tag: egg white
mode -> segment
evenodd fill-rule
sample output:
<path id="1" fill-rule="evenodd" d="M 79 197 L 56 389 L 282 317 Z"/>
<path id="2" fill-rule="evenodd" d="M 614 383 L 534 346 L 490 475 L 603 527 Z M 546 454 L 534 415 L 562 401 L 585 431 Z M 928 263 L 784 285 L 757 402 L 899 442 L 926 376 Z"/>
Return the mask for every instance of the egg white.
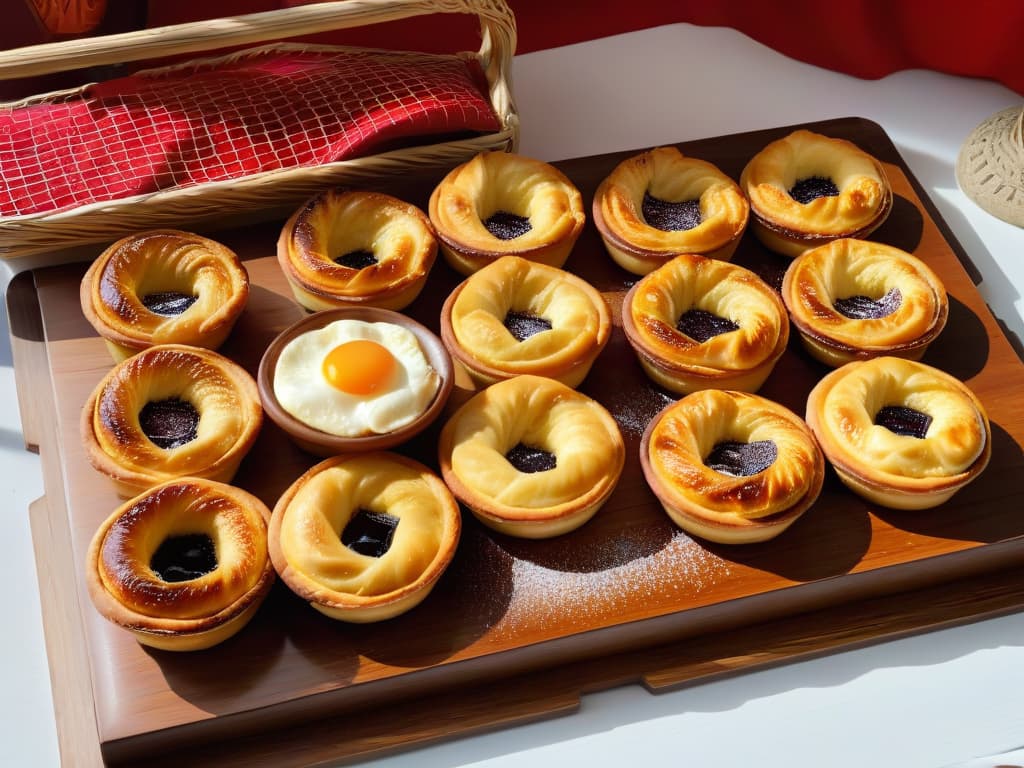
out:
<path id="1" fill-rule="evenodd" d="M 410 423 L 428 408 L 440 386 L 440 377 L 427 360 L 414 334 L 401 326 L 382 322 L 370 323 L 346 318 L 297 336 L 284 347 L 275 366 L 273 385 L 275 396 L 284 410 L 306 425 L 333 435 L 349 437 L 389 433 Z M 361 339 L 375 341 L 388 349 L 396 360 L 396 370 L 386 386 L 369 395 L 354 395 L 339 390 L 326 380 L 323 373 L 323 362 L 328 353 L 340 344 Z"/>

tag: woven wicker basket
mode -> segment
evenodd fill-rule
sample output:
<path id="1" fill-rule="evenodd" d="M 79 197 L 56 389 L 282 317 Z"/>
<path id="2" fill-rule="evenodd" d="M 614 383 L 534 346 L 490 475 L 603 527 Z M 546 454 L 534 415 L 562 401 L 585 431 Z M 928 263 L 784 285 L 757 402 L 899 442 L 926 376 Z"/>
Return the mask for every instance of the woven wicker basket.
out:
<path id="1" fill-rule="evenodd" d="M 520 130 L 509 77 L 516 41 L 515 19 L 504 0 L 344 0 L 116 35 L 53 43 L 0 52 L 0 80 L 232 47 L 436 13 L 476 14 L 480 22 L 482 45 L 474 55 L 486 77 L 489 101 L 500 122 L 500 130 L 471 138 L 400 149 L 311 167 L 278 170 L 96 203 L 57 212 L 0 217 L 0 259 L 60 251 L 87 244 L 108 242 L 129 233 L 162 226 L 187 227 L 213 221 L 223 222 L 231 212 L 245 211 L 229 221 L 264 218 L 285 211 L 330 185 L 371 183 L 391 175 L 453 167 L 482 150 L 516 150 Z M 47 94 L 0 107 L 10 109 L 58 94 Z"/>

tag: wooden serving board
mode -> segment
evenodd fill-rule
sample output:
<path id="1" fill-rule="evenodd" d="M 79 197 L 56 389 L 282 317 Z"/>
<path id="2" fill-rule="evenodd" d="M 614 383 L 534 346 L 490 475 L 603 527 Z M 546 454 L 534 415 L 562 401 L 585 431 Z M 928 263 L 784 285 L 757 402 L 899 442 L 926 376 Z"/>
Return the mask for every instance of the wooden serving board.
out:
<path id="1" fill-rule="evenodd" d="M 783 535 L 765 544 L 733 547 L 696 541 L 675 528 L 643 481 L 638 458 L 639 437 L 648 420 L 672 398 L 646 380 L 620 328 L 621 299 L 636 278 L 614 265 L 589 222 L 566 266 L 602 290 L 613 308 L 613 337 L 580 389 L 607 405 L 627 440 L 627 463 L 617 490 L 597 517 L 576 532 L 548 541 L 517 540 L 483 529 L 468 515 L 457 558 L 430 597 L 411 613 L 378 625 L 344 625 L 316 613 L 279 582 L 251 624 L 236 637 L 204 653 L 174 654 L 146 649 L 97 614 L 87 596 L 82 575 L 84 553 L 97 526 L 119 503 L 111 484 L 88 465 L 78 432 L 80 408 L 112 362 L 77 304 L 83 263 L 37 270 L 32 284 L 17 282 L 9 297 L 25 437 L 41 447 L 47 497 L 32 513 L 55 695 L 72 736 L 62 734 L 63 750 L 108 761 L 151 764 L 188 758 L 189 764 L 305 764 L 328 758 L 353 757 L 574 708 L 582 691 L 641 679 L 654 689 L 1016 609 L 1024 605 L 1024 588 L 998 571 L 1024 562 L 1024 403 L 1016 392 L 1024 367 L 975 288 L 965 256 L 879 125 L 850 117 L 804 127 L 853 141 L 884 162 L 897 195 L 892 216 L 873 238 L 917 254 L 942 277 L 951 299 L 949 323 L 924 359 L 967 382 L 990 411 L 994 443 L 991 463 L 981 478 L 940 508 L 924 512 L 897 512 L 875 507 L 846 490 L 830 470 L 819 502 Z M 293 302 L 273 254 L 281 221 L 213 235 L 243 256 L 252 281 L 251 302 L 222 351 L 254 373 L 272 336 L 304 314 Z M 269 421 L 235 481 L 272 506 L 286 487 L 317 460 L 297 448 Z M 794 332 L 789 348 L 760 392 L 802 414 L 808 391 L 827 370 L 804 353 Z M 793 126 L 680 144 L 683 152 L 714 162 L 735 179 L 752 154 Z M 441 303 L 460 280 L 440 259 L 409 314 L 436 330 Z M 628 152 L 557 163 L 590 202 L 597 185 Z M 777 284 L 789 260 L 768 253 L 748 232 L 733 259 Z M 424 207 L 437 178 L 423 178 L 384 188 Z M 399 450 L 436 467 L 437 426 Z"/>

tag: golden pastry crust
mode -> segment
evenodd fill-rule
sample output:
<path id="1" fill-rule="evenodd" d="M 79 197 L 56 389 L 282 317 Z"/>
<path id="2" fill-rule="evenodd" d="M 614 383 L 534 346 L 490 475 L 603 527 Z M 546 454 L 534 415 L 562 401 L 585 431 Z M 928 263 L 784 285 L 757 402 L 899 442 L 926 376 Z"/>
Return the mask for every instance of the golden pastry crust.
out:
<path id="1" fill-rule="evenodd" d="M 621 162 L 600 185 L 595 195 L 592 212 L 594 222 L 612 258 L 626 270 L 642 276 L 681 253 L 694 253 L 724 260 L 731 258 L 747 225 L 749 205 L 738 184 L 710 163 L 683 155 L 675 146 L 656 148 Z M 698 200 L 700 208 L 700 221 L 690 229 L 670 230 L 658 229 L 643 217 L 643 201 L 647 194 L 660 201 L 676 203 Z"/>
<path id="2" fill-rule="evenodd" d="M 416 207 L 386 194 L 359 190 L 331 189 L 311 198 L 290 217 L 282 229 L 277 246 L 278 261 L 298 303 L 312 312 L 346 306 L 368 306 L 396 310 L 404 309 L 419 295 L 436 258 L 437 243 L 426 215 Z M 334 260 L 361 251 L 371 254 L 377 261 L 359 269 Z"/>
<path id="3" fill-rule="evenodd" d="M 563 266 L 583 228 L 585 217 L 581 193 L 562 172 L 547 163 L 522 156 L 498 151 L 482 152 L 449 173 L 434 190 L 429 201 L 429 217 L 435 228 L 444 257 L 456 271 L 467 276 L 503 255 L 514 255 L 555 267 Z M 498 238 L 487 229 L 485 222 L 497 213 L 506 213 L 529 220 L 530 230 L 511 239 Z"/>
<path id="4" fill-rule="evenodd" d="M 95 388 L 82 410 L 81 435 L 91 464 L 115 483 L 121 495 L 127 497 L 172 478 L 191 476 L 229 482 L 255 441 L 262 424 L 263 412 L 256 383 L 244 369 L 216 352 L 183 345 L 159 345 L 148 349 L 113 367 Z M 162 448 L 147 437 L 140 423 L 140 414 L 147 403 L 178 400 L 190 403 L 199 415 L 195 438 L 176 447 Z"/>
<path id="5" fill-rule="evenodd" d="M 786 408 L 760 396 L 736 391 L 702 390 L 667 406 L 648 426 L 641 444 L 641 464 L 648 483 L 670 517 L 685 531 L 719 543 L 752 543 L 775 537 L 795 522 L 818 498 L 824 479 L 824 458 L 806 423 Z M 723 443 L 774 445 L 775 453 L 768 466 L 751 474 L 728 474 L 704 464 L 715 448 Z"/>
<path id="6" fill-rule="evenodd" d="M 174 230 L 156 230 L 123 238 L 110 246 L 91 264 L 80 285 L 80 301 L 85 317 L 105 341 L 116 362 L 154 345 L 176 343 L 215 349 L 223 343 L 248 301 L 249 283 L 247 271 L 235 253 L 219 243 L 192 233 Z M 192 304 L 178 314 L 164 315 L 151 310 L 142 302 L 146 295 L 172 292 L 196 298 Z"/>
<path id="7" fill-rule="evenodd" d="M 963 383 L 944 372 L 921 363 L 894 357 L 880 357 L 849 363 L 825 376 L 813 389 L 808 398 L 806 420 L 841 480 L 857 494 L 884 506 L 902 509 L 924 509 L 939 505 L 981 474 L 991 456 L 991 428 L 982 403 Z M 899 434 L 875 423 L 878 412 L 885 407 L 909 408 L 931 418 L 924 438 Z"/>
<path id="8" fill-rule="evenodd" d="M 200 650 L 221 642 L 239 631 L 255 613 L 276 578 L 267 551 L 267 527 L 271 512 L 259 499 L 240 489 L 222 483 L 196 478 L 183 478 L 165 482 L 124 503 L 107 518 L 94 535 L 87 554 L 86 586 L 97 610 L 109 620 L 133 633 L 140 643 L 165 650 Z M 167 539 L 194 534 L 207 535 L 214 545 L 216 568 L 196 578 L 180 581 L 165 581 L 152 567 L 153 556 Z"/>
<path id="9" fill-rule="evenodd" d="M 451 417 L 442 430 L 439 445 L 439 459 L 443 477 L 453 492 L 486 526 L 510 535 L 531 538 L 545 538 L 566 533 L 586 523 L 614 491 L 624 464 L 624 443 L 616 422 L 600 403 L 553 380 L 535 376 L 520 376 L 497 383 L 474 396 Z M 520 471 L 505 456 L 518 445 L 545 451 L 555 457 L 555 467 L 544 471 Z"/>
<path id="10" fill-rule="evenodd" d="M 462 530 L 459 507 L 444 483 L 423 465 L 394 453 L 376 453 L 336 456 L 317 464 L 292 484 L 275 506 L 270 527 L 270 554 L 276 570 L 289 588 L 319 611 L 338 620 L 363 623 L 388 619 L 413 608 L 427 596 L 454 556 Z M 360 509 L 397 518 L 389 548 L 379 557 L 359 553 L 342 543 L 341 535 L 349 521 Z"/>
<path id="11" fill-rule="evenodd" d="M 641 279 L 626 295 L 623 305 L 623 328 L 645 371 L 655 382 L 671 391 L 684 394 L 706 388 L 722 388 L 755 391 L 761 386 L 786 348 L 789 336 L 789 320 L 782 301 L 772 288 L 751 271 L 737 265 L 696 255 L 681 255 Z M 703 311 L 737 325 L 738 329 L 714 335 L 702 342 L 688 335 L 677 327 L 681 316 L 690 311 Z"/>
<path id="12" fill-rule="evenodd" d="M 555 379 L 571 387 L 579 386 L 608 341 L 611 329 L 610 311 L 602 295 L 584 280 L 563 270 L 507 255 L 493 262 L 468 278 L 452 292 L 441 310 L 441 337 L 448 349 L 478 383 L 489 384 L 521 374 L 540 375 Z M 519 341 L 503 323 L 510 311 L 547 320 L 552 326 Z"/>
<path id="13" fill-rule="evenodd" d="M 788 256 L 797 256 L 805 250 L 841 237 L 864 238 L 884 222 L 892 209 L 892 190 L 881 163 L 849 141 L 828 137 L 801 129 L 767 145 L 748 162 L 741 175 L 740 184 L 750 203 L 753 231 L 768 248 Z M 817 197 L 805 203 L 798 202 L 789 192 L 800 181 L 812 178 L 828 179 L 837 187 L 839 195 Z"/>
<path id="14" fill-rule="evenodd" d="M 889 355 L 918 360 L 944 327 L 948 314 L 948 297 L 940 278 L 919 259 L 897 248 L 864 240 L 841 239 L 806 252 L 794 260 L 788 269 L 782 287 L 782 297 L 808 351 L 818 360 L 834 367 L 854 360 Z M 886 305 L 884 317 L 848 316 L 837 309 L 836 302 L 860 296 Z"/>

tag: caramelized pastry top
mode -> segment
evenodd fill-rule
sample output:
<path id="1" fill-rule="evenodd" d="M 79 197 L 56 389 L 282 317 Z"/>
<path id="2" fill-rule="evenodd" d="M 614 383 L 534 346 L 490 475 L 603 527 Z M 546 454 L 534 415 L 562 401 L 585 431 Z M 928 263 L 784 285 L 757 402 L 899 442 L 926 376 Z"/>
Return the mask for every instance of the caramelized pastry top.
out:
<path id="1" fill-rule="evenodd" d="M 874 478 L 887 485 L 900 486 L 903 480 L 925 480 L 958 478 L 972 469 L 985 452 L 990 430 L 984 408 L 975 395 L 962 383 L 948 374 L 925 364 L 894 357 L 879 357 L 869 360 L 849 363 L 828 375 L 816 385 L 808 400 L 808 420 L 831 461 L 863 477 Z M 923 427 L 919 436 L 878 423 L 883 409 L 902 409 Z"/>
<path id="2" fill-rule="evenodd" d="M 676 147 L 657 147 L 621 162 L 600 185 L 595 196 L 595 208 L 603 225 L 601 233 L 635 249 L 662 253 L 704 253 L 716 250 L 743 233 L 749 214 L 749 205 L 738 184 L 710 163 L 683 155 Z M 645 197 L 654 199 L 656 205 L 695 202 L 697 210 L 692 222 L 672 223 L 670 228 L 644 217 Z"/>
<path id="3" fill-rule="evenodd" d="M 262 424 L 263 414 L 255 382 L 244 369 L 216 352 L 182 345 L 160 345 L 149 348 L 113 367 L 96 387 L 83 410 L 82 432 L 94 467 L 114 478 L 142 487 L 185 475 L 212 477 L 250 448 Z M 192 415 L 193 424 L 179 425 L 182 412 Z M 150 426 L 149 421 L 160 422 L 157 429 Z"/>
<path id="4" fill-rule="evenodd" d="M 309 292 L 325 297 L 352 301 L 365 300 L 400 291 L 426 276 L 436 259 L 437 243 L 426 215 L 416 207 L 386 194 L 359 190 L 331 189 L 311 198 L 285 223 L 278 244 L 278 258 L 286 274 Z"/>
<path id="5" fill-rule="evenodd" d="M 631 302 L 623 310 L 629 312 L 636 340 L 646 354 L 673 367 L 693 367 L 720 370 L 742 370 L 752 368 L 771 358 L 788 340 L 789 327 L 788 316 L 778 295 L 754 273 L 740 266 L 695 255 L 681 255 L 644 277 L 634 288 Z M 736 327 L 701 340 L 680 329 L 680 322 L 687 313 L 695 310 L 725 321 Z"/>
<path id="6" fill-rule="evenodd" d="M 767 226 L 799 235 L 849 236 L 872 224 L 891 205 L 891 191 L 884 170 L 878 161 L 849 141 L 832 138 L 801 129 L 769 144 L 750 160 L 741 175 L 740 183 L 749 200 L 753 213 Z M 831 183 L 836 194 L 810 195 L 808 202 L 800 202 L 792 194 L 797 185 L 814 181 Z"/>
<path id="7" fill-rule="evenodd" d="M 806 252 L 794 260 L 787 271 L 782 290 L 783 298 L 796 325 L 814 336 L 835 344 L 862 350 L 883 350 L 892 349 L 937 335 L 945 325 L 949 303 L 944 287 L 937 275 L 920 260 L 897 248 L 865 240 L 841 239 Z"/>
<path id="8" fill-rule="evenodd" d="M 393 453 L 334 456 L 316 465 L 296 481 L 275 506 L 272 528 L 271 556 L 282 579 L 300 596 L 330 608 L 393 601 L 439 577 L 454 553 L 460 534 L 460 513 L 454 498 L 438 477 L 418 463 Z M 360 535 L 345 533 L 359 516 L 373 515 L 384 533 L 373 552 L 345 542 Z"/>
<path id="9" fill-rule="evenodd" d="M 123 238 L 106 249 L 89 268 L 81 284 L 81 301 L 85 315 L 101 335 L 135 348 L 167 343 L 208 346 L 204 340 L 234 322 L 248 301 L 249 282 L 247 272 L 235 253 L 221 244 L 195 234 L 174 230 L 156 230 Z"/>
<path id="10" fill-rule="evenodd" d="M 251 494 L 229 485 L 198 478 L 184 478 L 160 484 L 122 505 L 103 523 L 95 535 L 90 551 L 90 592 L 99 610 L 112 620 L 128 628 L 157 632 L 193 632 L 212 628 L 240 613 L 272 581 L 274 573 L 268 556 L 267 533 L 270 510 Z M 212 546 L 205 556 L 205 565 L 189 573 L 198 556 L 181 550 L 177 575 L 170 569 L 162 571 L 162 548 L 188 537 L 205 540 Z"/>
<path id="11" fill-rule="evenodd" d="M 475 505 L 498 518 L 528 520 L 556 517 L 590 505 L 615 486 L 624 463 L 624 444 L 618 426 L 608 412 L 596 401 L 558 382 L 538 376 L 518 376 L 490 386 L 463 405 L 446 424 L 441 437 L 441 461 L 446 480 L 450 477 L 472 496 Z M 509 456 L 517 446 L 550 456 L 554 465 L 543 471 L 518 468 Z"/>
<path id="12" fill-rule="evenodd" d="M 436 188 L 430 199 L 430 218 L 441 238 L 460 248 L 493 255 L 520 254 L 577 236 L 585 221 L 581 193 L 562 172 L 547 163 L 522 156 L 499 151 L 483 152 L 450 172 Z M 495 215 L 513 222 L 503 233 L 493 222 Z"/>
<path id="13" fill-rule="evenodd" d="M 605 300 L 594 288 L 577 276 L 559 269 L 512 256 L 498 259 L 469 277 L 460 288 L 451 306 L 450 321 L 452 332 L 459 346 L 478 363 L 497 369 L 509 375 L 563 370 L 593 354 L 607 343 L 611 327 L 610 314 Z M 510 315 L 526 320 L 532 318 L 537 322 L 536 332 L 522 338 L 516 337 Z"/>
<path id="14" fill-rule="evenodd" d="M 788 510 L 796 505 L 821 482 L 824 460 L 808 428 L 800 418 L 779 404 L 753 394 L 719 390 L 703 390 L 687 396 L 667 408 L 652 427 L 648 445 L 648 459 L 661 487 L 660 492 L 676 506 L 699 511 L 702 515 L 725 520 L 733 516 L 749 519 L 765 518 Z M 726 444 L 757 447 L 762 455 L 753 457 L 756 466 L 725 472 L 711 467 L 716 448 Z"/>

